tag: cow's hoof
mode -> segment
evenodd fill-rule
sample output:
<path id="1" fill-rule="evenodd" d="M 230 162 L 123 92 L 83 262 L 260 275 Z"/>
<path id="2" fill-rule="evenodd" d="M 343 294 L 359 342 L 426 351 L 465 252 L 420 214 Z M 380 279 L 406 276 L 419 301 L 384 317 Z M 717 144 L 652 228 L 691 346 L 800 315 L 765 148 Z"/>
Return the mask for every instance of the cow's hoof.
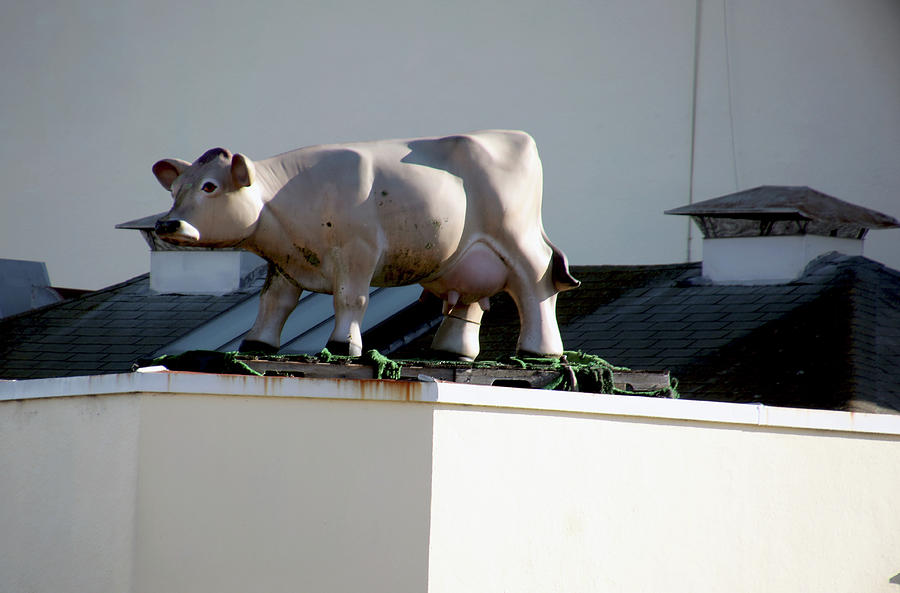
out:
<path id="1" fill-rule="evenodd" d="M 263 342 L 255 340 L 243 340 L 239 347 L 239 352 L 252 353 L 260 353 L 269 355 L 278 353 L 279 348 Z"/>
<path id="2" fill-rule="evenodd" d="M 329 340 L 325 347 L 332 355 L 341 356 L 354 356 L 351 352 L 351 344 L 347 342 L 348 343 Z"/>
<path id="3" fill-rule="evenodd" d="M 533 358 L 554 359 L 558 359 L 561 355 L 538 353 L 526 350 L 517 350 L 516 355 L 517 358 Z"/>
<path id="4" fill-rule="evenodd" d="M 425 353 L 424 358 L 428 360 L 441 361 L 474 362 L 474 358 L 457 353 L 444 350 L 430 349 Z"/>

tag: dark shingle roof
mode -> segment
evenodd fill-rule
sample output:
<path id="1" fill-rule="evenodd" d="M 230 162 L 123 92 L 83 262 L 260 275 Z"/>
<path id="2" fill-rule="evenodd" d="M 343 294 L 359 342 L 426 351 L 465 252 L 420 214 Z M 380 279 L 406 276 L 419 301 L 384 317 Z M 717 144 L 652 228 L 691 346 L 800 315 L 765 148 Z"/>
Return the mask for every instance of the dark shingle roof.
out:
<path id="1" fill-rule="evenodd" d="M 678 380 L 682 398 L 761 403 L 784 406 L 877 411 L 900 410 L 900 273 L 867 259 L 831 253 L 812 262 L 799 280 L 783 285 L 741 286 L 712 285 L 701 280 L 699 264 L 648 266 L 572 266 L 573 275 L 583 282 L 582 288 L 558 295 L 558 316 L 565 348 L 601 356 L 616 365 L 645 370 L 669 370 Z M 492 299 L 492 310 L 485 314 L 482 330 L 483 356 L 490 358 L 514 352 L 519 322 L 514 304 L 505 296 Z M 429 345 L 434 329 L 394 352 L 398 356 L 409 356 Z"/>
<path id="2" fill-rule="evenodd" d="M 21 379 L 83 375 L 130 371 L 136 359 L 150 356 L 158 349 L 253 295 L 253 291 L 243 291 L 221 296 L 158 294 L 149 289 L 148 275 L 144 274 L 123 283 L 74 299 L 0 320 L 0 379 Z"/>
<path id="3" fill-rule="evenodd" d="M 632 266 L 572 266 L 573 274 L 582 281 L 582 287 L 559 295 L 558 314 L 565 348 L 598 355 L 617 365 L 646 370 L 669 370 L 680 382 L 681 397 L 722 401 L 757 402 L 771 405 L 876 411 L 900 411 L 900 273 L 865 258 L 831 254 L 813 261 L 799 280 L 784 285 L 748 286 L 710 285 L 700 278 L 700 264 Z M 262 284 L 262 275 L 253 278 L 246 290 L 222 296 L 156 294 L 150 290 L 147 274 L 79 298 L 0 320 L 0 378 L 39 378 L 129 371 L 136 360 L 149 356 L 253 296 Z M 365 345 L 399 357 L 417 357 L 426 352 L 440 317 L 440 302 L 436 299 L 410 306 L 364 334 Z M 518 331 L 517 308 L 505 294 L 492 299 L 492 309 L 483 317 L 481 358 L 499 358 L 514 352 Z"/>
<path id="4" fill-rule="evenodd" d="M 640 290 L 649 284 L 675 281 L 687 272 L 699 268 L 698 264 L 673 264 L 652 266 L 571 266 L 572 273 L 582 283 L 580 288 L 559 294 L 557 306 L 557 316 L 560 327 L 564 328 L 587 312 L 615 301 L 631 290 Z M 482 323 L 480 359 L 498 359 L 514 352 L 518 335 L 518 314 L 515 305 L 508 294 L 503 293 L 491 298 L 491 310 L 485 313 Z M 428 348 L 436 330 L 435 321 L 440 321 L 442 302 L 436 298 L 429 298 L 426 304 L 432 309 L 428 318 L 433 327 L 401 346 L 385 350 L 379 343 L 375 347 L 402 357 L 415 357 Z M 408 313 L 402 312 L 385 324 L 395 327 L 404 327 L 405 331 L 410 331 L 405 322 Z M 420 304 L 416 310 L 416 320 L 424 319 Z M 571 349 L 570 344 L 566 342 L 566 347 Z"/>

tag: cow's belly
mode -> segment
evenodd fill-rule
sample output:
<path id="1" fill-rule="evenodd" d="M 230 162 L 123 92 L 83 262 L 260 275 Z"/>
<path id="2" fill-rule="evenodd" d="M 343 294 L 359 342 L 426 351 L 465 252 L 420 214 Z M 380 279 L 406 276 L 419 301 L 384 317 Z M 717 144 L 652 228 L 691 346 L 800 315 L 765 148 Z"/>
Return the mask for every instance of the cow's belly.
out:
<path id="1" fill-rule="evenodd" d="M 467 197 L 460 179 L 446 172 L 426 169 L 398 179 L 376 179 L 370 199 L 380 230 L 381 260 L 372 281 L 374 286 L 391 286 L 413 284 L 434 276 L 458 253 L 463 245 L 466 222 Z"/>
<path id="2" fill-rule="evenodd" d="M 437 276 L 459 250 L 462 232 L 461 223 L 459 229 L 447 230 L 446 226 L 457 226 L 452 223 L 435 219 L 431 219 L 421 222 L 406 221 L 410 229 L 401 236 L 389 236 L 382 254 L 380 264 L 376 270 L 371 283 L 376 286 L 398 286 L 418 283 Z"/>

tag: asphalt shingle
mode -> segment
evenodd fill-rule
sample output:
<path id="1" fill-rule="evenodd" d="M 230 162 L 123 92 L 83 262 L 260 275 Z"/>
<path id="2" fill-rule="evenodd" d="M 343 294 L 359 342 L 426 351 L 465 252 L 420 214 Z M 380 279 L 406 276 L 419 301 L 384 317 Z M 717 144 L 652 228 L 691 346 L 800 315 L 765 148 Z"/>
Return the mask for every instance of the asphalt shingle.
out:
<path id="1" fill-rule="evenodd" d="M 900 412 L 900 273 L 868 259 L 833 253 L 811 262 L 802 278 L 788 284 L 751 286 L 713 285 L 701 280 L 699 263 L 658 266 L 572 266 L 573 275 L 583 281 L 582 288 L 558 295 L 558 318 L 565 348 L 598 355 L 617 365 L 647 370 L 668 370 L 679 380 L 681 397 L 725 401 L 752 402 L 803 407 Z M 494 358 L 514 352 L 518 329 L 517 311 L 508 296 L 495 297 L 482 325 L 482 358 Z M 399 356 L 412 356 L 428 348 L 434 329 L 395 352 Z"/>
<path id="2" fill-rule="evenodd" d="M 67 301 L 0 320 L 0 378 L 19 379 L 106 373 L 130 371 L 134 361 L 152 355 L 155 351 L 253 295 L 261 286 L 250 286 L 245 290 L 221 296 L 158 294 L 150 290 L 148 275 L 144 274 L 120 284 Z"/>

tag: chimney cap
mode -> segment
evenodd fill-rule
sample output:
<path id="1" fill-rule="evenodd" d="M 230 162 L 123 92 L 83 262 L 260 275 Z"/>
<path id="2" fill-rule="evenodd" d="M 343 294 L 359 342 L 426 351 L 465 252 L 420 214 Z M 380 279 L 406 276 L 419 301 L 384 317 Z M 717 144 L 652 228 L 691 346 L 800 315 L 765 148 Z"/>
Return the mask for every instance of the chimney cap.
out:
<path id="1" fill-rule="evenodd" d="M 169 211 L 165 211 L 136 219 L 120 223 L 114 226 L 117 229 L 130 229 L 139 231 L 149 246 L 152 251 L 211 251 L 214 249 L 203 247 L 195 247 L 187 245 L 176 245 L 166 242 L 159 238 L 155 231 L 155 225 L 157 221 L 165 216 Z"/>
<path id="2" fill-rule="evenodd" d="M 703 231 L 706 238 L 715 238 L 772 235 L 818 235 L 861 239 L 869 229 L 893 228 L 900 227 L 900 221 L 888 215 L 843 201 L 806 186 L 762 186 L 665 211 L 666 215 L 690 215 Z"/>
<path id="3" fill-rule="evenodd" d="M 153 231 L 155 227 L 155 223 L 166 215 L 167 211 L 124 222 L 115 225 L 115 229 L 128 229 Z"/>

